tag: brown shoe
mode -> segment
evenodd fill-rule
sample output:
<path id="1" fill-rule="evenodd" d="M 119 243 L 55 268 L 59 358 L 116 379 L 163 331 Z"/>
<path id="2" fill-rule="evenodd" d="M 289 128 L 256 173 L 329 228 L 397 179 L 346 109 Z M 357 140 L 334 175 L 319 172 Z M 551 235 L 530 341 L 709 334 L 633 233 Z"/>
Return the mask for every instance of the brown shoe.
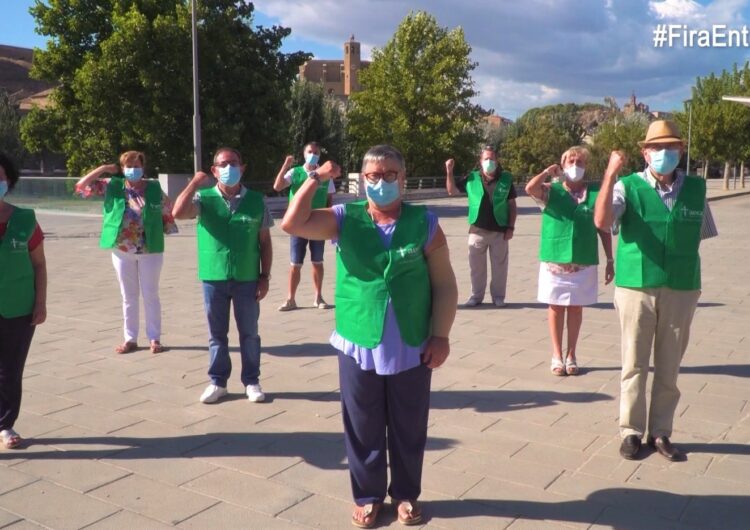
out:
<path id="1" fill-rule="evenodd" d="M 622 441 L 619 451 L 621 456 L 626 459 L 631 460 L 635 460 L 641 447 L 641 440 L 639 436 L 635 435 L 627 435 Z"/>
<path id="2" fill-rule="evenodd" d="M 648 436 L 647 440 L 647 444 L 661 455 L 670 461 L 674 462 L 683 461 L 686 459 L 684 453 L 672 445 L 672 444 L 668 437 L 664 436 L 656 437 Z"/>

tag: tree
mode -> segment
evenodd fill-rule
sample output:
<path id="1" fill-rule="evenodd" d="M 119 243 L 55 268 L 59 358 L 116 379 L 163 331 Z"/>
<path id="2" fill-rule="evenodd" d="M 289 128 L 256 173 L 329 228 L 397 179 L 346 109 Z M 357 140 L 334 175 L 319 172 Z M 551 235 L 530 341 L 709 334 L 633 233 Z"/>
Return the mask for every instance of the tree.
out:
<path id="1" fill-rule="evenodd" d="M 424 12 L 412 12 L 401 22 L 394 35 L 384 48 L 374 50 L 372 63 L 359 73 L 362 91 L 351 95 L 351 108 L 347 116 L 348 125 L 347 132 L 352 143 L 353 156 L 360 159 L 366 150 L 374 144 L 389 143 L 398 148 L 405 157 L 408 175 L 434 175 L 444 173 L 443 161 L 451 156 L 460 164 L 467 164 L 475 160 L 480 138 L 477 122 L 484 111 L 470 100 L 476 95 L 470 73 L 477 65 L 469 59 L 471 50 L 460 27 L 450 30 L 439 26 L 434 17 Z"/>
<path id="2" fill-rule="evenodd" d="M 36 50 L 32 76 L 59 83 L 52 96 L 52 108 L 33 110 L 23 136 L 29 147 L 62 150 L 68 157 L 68 171 L 75 175 L 103 161 L 111 161 L 124 149 L 142 149 L 148 154 L 148 172 L 185 171 L 192 167 L 192 118 L 190 10 L 188 0 L 78 0 L 73 8 L 69 0 L 49 0 L 46 4 L 38 1 L 31 11 L 37 21 L 37 31 L 50 38 L 45 50 Z M 308 55 L 301 52 L 286 54 L 278 52 L 282 41 L 291 31 L 280 27 L 252 29 L 253 4 L 231 0 L 203 0 L 198 4 L 200 65 L 200 87 L 204 167 L 210 165 L 211 152 L 223 144 L 237 147 L 248 162 L 250 178 L 270 179 L 286 146 L 287 104 L 290 82 Z"/>
<path id="3" fill-rule="evenodd" d="M 19 133 L 20 111 L 18 105 L 11 100 L 6 90 L 0 88 L 0 152 L 4 152 L 14 160 L 19 165 L 21 164 L 25 154 L 25 152 L 20 142 Z"/>
<path id="4" fill-rule="evenodd" d="M 298 157 L 307 142 L 314 141 L 320 142 L 323 151 L 323 160 L 331 159 L 341 164 L 345 164 L 346 148 L 344 105 L 331 96 L 326 95 L 322 84 L 309 82 L 304 80 L 298 80 L 293 84 L 289 103 L 290 123 L 288 136 L 289 140 L 288 149 Z"/>
<path id="5" fill-rule="evenodd" d="M 638 142 L 644 140 L 649 123 L 649 117 L 644 114 L 636 113 L 626 116 L 618 113 L 599 126 L 593 136 L 591 150 L 591 158 L 587 165 L 587 174 L 602 177 L 607 165 L 611 151 L 616 150 L 624 151 L 627 157 L 626 163 L 622 170 L 624 174 L 643 170 L 645 163 Z"/>

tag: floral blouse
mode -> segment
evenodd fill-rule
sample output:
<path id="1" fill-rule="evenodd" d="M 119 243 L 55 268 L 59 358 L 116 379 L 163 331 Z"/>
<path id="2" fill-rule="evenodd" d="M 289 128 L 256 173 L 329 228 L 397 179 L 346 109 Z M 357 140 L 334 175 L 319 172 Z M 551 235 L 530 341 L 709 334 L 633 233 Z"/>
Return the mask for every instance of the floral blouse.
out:
<path id="1" fill-rule="evenodd" d="M 116 242 L 116 249 L 123 252 L 137 254 L 148 253 L 143 225 L 142 210 L 145 205 L 144 189 L 139 191 L 129 186 L 124 187 L 126 203 L 121 226 Z M 165 234 L 174 234 L 178 232 L 178 228 L 171 214 L 172 205 L 170 199 L 162 192 L 162 221 Z M 84 198 L 88 198 L 105 194 L 109 179 L 98 179 L 90 185 L 85 187 L 76 187 L 76 194 Z"/>

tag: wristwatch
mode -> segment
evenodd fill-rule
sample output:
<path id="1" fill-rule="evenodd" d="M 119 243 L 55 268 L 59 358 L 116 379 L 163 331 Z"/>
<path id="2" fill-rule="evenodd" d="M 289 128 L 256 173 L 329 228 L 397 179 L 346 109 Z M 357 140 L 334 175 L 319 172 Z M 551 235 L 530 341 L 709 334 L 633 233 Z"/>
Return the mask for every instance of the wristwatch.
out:
<path id="1" fill-rule="evenodd" d="M 309 178 L 320 184 L 320 178 L 317 172 L 317 171 L 314 170 L 308 173 L 308 178 Z"/>

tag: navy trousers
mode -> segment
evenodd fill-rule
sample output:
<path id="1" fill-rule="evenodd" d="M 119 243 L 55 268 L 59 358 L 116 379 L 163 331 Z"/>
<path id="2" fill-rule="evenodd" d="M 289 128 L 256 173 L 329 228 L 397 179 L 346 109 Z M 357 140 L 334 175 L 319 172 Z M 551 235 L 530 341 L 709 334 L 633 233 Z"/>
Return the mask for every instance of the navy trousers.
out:
<path id="1" fill-rule="evenodd" d="M 31 325 L 31 314 L 20 317 L 7 319 L 0 316 L 0 430 L 12 429 L 18 417 L 21 403 L 23 371 L 33 335 L 36 327 Z"/>
<path id="2" fill-rule="evenodd" d="M 421 479 L 427 434 L 431 376 L 432 371 L 424 365 L 393 375 L 377 375 L 374 370 L 366 371 L 361 369 L 354 359 L 339 352 L 339 370 L 342 410 L 346 448 L 354 501 L 360 506 L 384 500 L 386 493 L 395 499 L 405 499 L 416 500 L 421 493 Z M 389 486 L 387 479 L 387 465 L 390 463 L 391 479 Z"/>

